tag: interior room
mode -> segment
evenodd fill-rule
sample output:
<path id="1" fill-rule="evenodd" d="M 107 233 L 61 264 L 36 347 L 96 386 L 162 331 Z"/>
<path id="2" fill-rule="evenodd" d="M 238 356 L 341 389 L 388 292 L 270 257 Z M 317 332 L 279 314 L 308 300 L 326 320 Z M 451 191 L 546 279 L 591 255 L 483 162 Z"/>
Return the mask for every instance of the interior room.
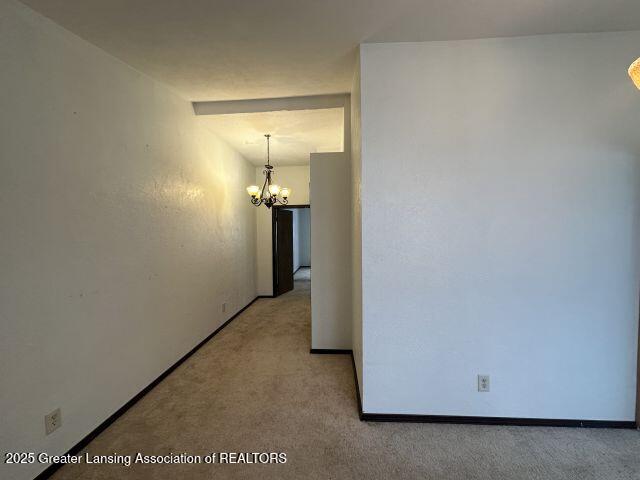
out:
<path id="1" fill-rule="evenodd" d="M 475 2 L 356 0 L 117 1 L 109 0 L 0 0 L 0 429 L 0 479 L 391 479 L 631 480 L 640 478 L 640 134 L 640 3 L 626 0 L 487 1 Z"/>
<path id="2" fill-rule="evenodd" d="M 292 219 L 292 226 L 291 230 L 292 240 L 292 246 L 291 250 L 292 260 L 292 269 L 293 275 L 297 274 L 299 270 L 303 268 L 310 270 L 311 266 L 310 241 L 310 206 L 302 206 L 302 208 L 282 208 L 281 211 L 287 211 L 291 213 Z M 278 256 L 280 252 L 275 251 Z M 278 230 L 275 234 L 278 235 Z"/>

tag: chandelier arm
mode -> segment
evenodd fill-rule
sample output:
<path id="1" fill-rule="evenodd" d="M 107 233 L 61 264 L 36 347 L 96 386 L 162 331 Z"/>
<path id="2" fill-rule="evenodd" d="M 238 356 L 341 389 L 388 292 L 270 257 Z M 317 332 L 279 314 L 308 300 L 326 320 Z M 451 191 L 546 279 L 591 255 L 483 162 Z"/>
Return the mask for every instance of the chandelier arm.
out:
<path id="1" fill-rule="evenodd" d="M 266 188 L 268 192 L 268 187 L 270 184 L 270 171 L 265 169 L 263 173 L 266 177 L 262 188 L 260 197 L 261 199 L 265 197 L 265 190 Z"/>

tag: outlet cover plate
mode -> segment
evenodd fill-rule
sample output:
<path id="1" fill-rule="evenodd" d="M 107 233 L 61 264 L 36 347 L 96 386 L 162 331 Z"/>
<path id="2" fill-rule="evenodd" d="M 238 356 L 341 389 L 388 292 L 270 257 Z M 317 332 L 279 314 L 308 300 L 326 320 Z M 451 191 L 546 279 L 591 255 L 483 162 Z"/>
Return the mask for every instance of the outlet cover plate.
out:
<path id="1" fill-rule="evenodd" d="M 62 422 L 61 411 L 59 407 L 47 415 L 45 415 L 45 430 L 46 436 L 50 434 L 61 426 Z"/>
<path id="2" fill-rule="evenodd" d="M 478 392 L 489 392 L 490 390 L 490 379 L 489 375 L 478 375 Z"/>

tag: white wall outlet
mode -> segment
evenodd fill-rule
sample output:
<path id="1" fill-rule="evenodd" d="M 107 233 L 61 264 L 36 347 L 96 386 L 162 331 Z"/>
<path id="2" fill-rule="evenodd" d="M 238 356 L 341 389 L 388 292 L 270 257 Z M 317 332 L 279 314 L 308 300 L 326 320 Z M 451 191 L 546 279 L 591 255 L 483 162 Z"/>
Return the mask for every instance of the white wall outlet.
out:
<path id="1" fill-rule="evenodd" d="M 489 392 L 490 390 L 490 379 L 489 375 L 478 375 L 478 392 Z"/>
<path id="2" fill-rule="evenodd" d="M 47 415 L 45 415 L 45 430 L 46 436 L 50 434 L 61 426 L 62 421 L 61 412 L 60 408 L 58 408 L 53 411 Z"/>
<path id="3" fill-rule="evenodd" d="M 223 313 L 226 312 L 226 302 L 224 303 L 222 303 L 222 311 Z"/>

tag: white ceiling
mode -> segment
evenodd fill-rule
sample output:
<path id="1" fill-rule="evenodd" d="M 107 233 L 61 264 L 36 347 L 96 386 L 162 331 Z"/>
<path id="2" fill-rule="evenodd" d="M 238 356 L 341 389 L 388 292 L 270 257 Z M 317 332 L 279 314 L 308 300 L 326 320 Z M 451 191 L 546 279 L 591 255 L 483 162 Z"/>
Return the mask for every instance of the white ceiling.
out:
<path id="1" fill-rule="evenodd" d="M 271 133 L 271 163 L 276 166 L 309 164 L 309 153 L 343 151 L 343 108 L 338 108 L 325 109 L 215 115 L 196 116 L 198 122 L 220 136 L 254 165 L 261 166 L 266 163 L 266 141 L 264 134 Z"/>
<path id="2" fill-rule="evenodd" d="M 345 92 L 350 90 L 356 47 L 361 42 L 442 40 L 557 33 L 626 30 L 640 29 L 640 0 L 23 0 L 24 3 L 139 70 L 171 86 L 189 100 L 217 100 L 280 97 Z"/>

